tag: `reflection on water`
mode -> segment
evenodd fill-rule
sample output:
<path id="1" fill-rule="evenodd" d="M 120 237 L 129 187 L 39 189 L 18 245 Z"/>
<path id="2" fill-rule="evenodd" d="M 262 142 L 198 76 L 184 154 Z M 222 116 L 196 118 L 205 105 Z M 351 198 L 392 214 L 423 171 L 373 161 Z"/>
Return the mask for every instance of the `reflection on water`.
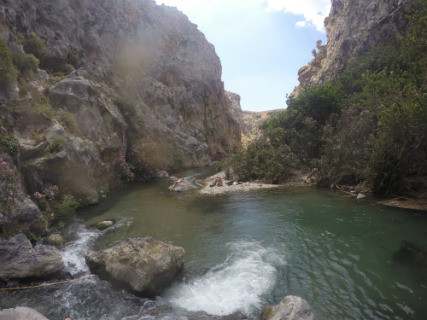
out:
<path id="1" fill-rule="evenodd" d="M 115 227 L 102 232 L 96 231 L 78 224 L 70 228 L 74 240 L 63 249 L 63 256 L 73 274 L 83 274 L 87 271 L 82 255 L 89 248 L 106 248 L 130 237 L 144 237 L 149 235 L 182 246 L 186 250 L 184 272 L 156 302 L 150 302 L 113 289 L 106 282 L 93 278 L 66 287 L 45 289 L 40 296 L 23 292 L 1 297 L 1 307 L 23 304 L 32 306 L 55 319 L 67 313 L 78 319 L 167 319 L 162 316 L 148 316 L 148 310 L 159 303 L 175 306 L 192 311 L 203 310 L 211 314 L 224 315 L 239 311 L 256 318 L 265 304 L 277 304 L 286 294 L 301 296 L 310 303 L 317 319 L 426 319 L 427 280 L 425 266 L 415 263 L 400 263 L 392 258 L 404 240 L 426 250 L 427 246 L 427 216 L 414 212 L 381 207 L 366 199 L 360 202 L 329 191 L 305 189 L 280 189 L 240 194 L 233 194 L 211 197 L 188 193 L 178 193 L 167 190 L 170 182 L 157 182 L 152 184 L 129 187 L 100 205 L 81 212 L 79 216 L 88 227 L 101 220 L 111 219 L 116 221 Z M 42 297 L 54 297 L 64 311 L 54 311 L 57 303 Z M 179 315 L 170 318 L 186 319 L 185 312 Z"/>

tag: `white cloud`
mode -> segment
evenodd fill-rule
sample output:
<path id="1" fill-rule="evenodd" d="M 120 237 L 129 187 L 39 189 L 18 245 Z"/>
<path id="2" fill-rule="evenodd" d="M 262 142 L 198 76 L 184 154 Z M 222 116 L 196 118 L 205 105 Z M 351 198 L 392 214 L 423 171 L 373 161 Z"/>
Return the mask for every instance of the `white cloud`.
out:
<path id="1" fill-rule="evenodd" d="M 331 4 L 330 0 L 263 0 L 266 4 L 268 10 L 275 11 L 282 11 L 296 15 L 302 15 L 306 23 L 303 25 L 302 21 L 297 22 L 297 27 L 308 26 L 313 26 L 319 31 L 324 31 L 324 20 L 329 14 Z"/>
<path id="2" fill-rule="evenodd" d="M 331 0 L 231 0 L 155 0 L 159 4 L 164 4 L 176 7 L 184 12 L 198 12 L 201 14 L 209 15 L 209 11 L 223 12 L 232 11 L 245 11 L 265 8 L 269 11 L 280 11 L 300 16 L 303 16 L 304 20 L 296 23 L 296 27 L 314 27 L 319 31 L 324 32 L 324 20 L 329 14 L 331 4 Z"/>
<path id="3" fill-rule="evenodd" d="M 307 22 L 305 21 L 298 21 L 296 24 L 296 26 L 302 28 L 302 27 L 306 27 L 307 26 Z"/>

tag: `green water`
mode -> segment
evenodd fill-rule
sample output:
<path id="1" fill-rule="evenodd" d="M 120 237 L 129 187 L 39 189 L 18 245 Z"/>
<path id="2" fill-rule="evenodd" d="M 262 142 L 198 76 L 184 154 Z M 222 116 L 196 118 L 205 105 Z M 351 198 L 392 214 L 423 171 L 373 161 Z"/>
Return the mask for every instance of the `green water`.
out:
<path id="1" fill-rule="evenodd" d="M 70 317 L 75 320 L 178 320 L 197 319 L 193 312 L 203 311 L 209 314 L 221 316 L 241 312 L 256 320 L 265 304 L 277 304 L 285 295 L 297 295 L 307 300 L 313 309 L 316 319 L 340 320 L 347 319 L 427 319 L 427 287 L 426 266 L 407 259 L 394 257 L 404 240 L 427 251 L 427 214 L 385 207 L 375 204 L 375 199 L 357 200 L 339 192 L 305 188 L 281 188 L 248 193 L 239 193 L 216 196 L 203 196 L 196 193 L 178 193 L 169 191 L 170 180 L 124 188 L 113 194 L 103 203 L 80 212 L 75 222 L 68 227 L 64 235 L 70 242 L 60 251 L 71 273 L 77 277 L 90 273 L 83 258 L 87 249 L 100 249 L 111 246 L 127 238 L 151 236 L 184 247 L 186 252 L 184 270 L 165 292 L 154 301 L 148 301 L 111 287 L 109 283 L 94 277 L 61 285 L 14 292 L 0 292 L 0 309 L 21 306 L 32 307 L 52 320 Z M 102 232 L 89 227 L 105 218 L 117 221 L 113 227 Z"/>
<path id="2" fill-rule="evenodd" d="M 398 251 L 403 240 L 427 250 L 427 215 L 418 212 L 384 207 L 376 204 L 373 199 L 358 201 L 341 193 L 307 188 L 276 189 L 265 191 L 224 195 L 212 197 L 191 193 L 183 194 L 167 191 L 168 182 L 158 182 L 152 184 L 127 188 L 103 204 L 81 214 L 89 217 L 87 225 L 106 219 L 117 220 L 116 228 L 99 238 L 95 246 L 100 249 L 113 245 L 129 237 L 151 236 L 184 247 L 186 251 L 184 275 L 165 292 L 160 299 L 192 311 L 203 310 L 212 314 L 223 315 L 238 311 L 242 311 L 255 318 L 265 304 L 276 304 L 286 295 L 299 295 L 310 303 L 317 319 L 427 319 L 427 286 L 426 267 L 409 261 L 393 259 L 393 254 Z"/>

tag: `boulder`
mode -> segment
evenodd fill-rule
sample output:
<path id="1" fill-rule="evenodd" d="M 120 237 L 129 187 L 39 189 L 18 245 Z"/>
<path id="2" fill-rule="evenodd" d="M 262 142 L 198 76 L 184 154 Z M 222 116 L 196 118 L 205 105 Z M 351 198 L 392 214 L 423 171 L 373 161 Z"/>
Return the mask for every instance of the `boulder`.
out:
<path id="1" fill-rule="evenodd" d="M 362 193 L 358 193 L 357 198 L 359 200 L 367 197 L 366 196 L 366 195 Z"/>
<path id="2" fill-rule="evenodd" d="M 50 235 L 49 236 L 47 239 L 47 243 L 51 245 L 60 245 L 65 243 L 66 242 L 65 239 L 59 234 L 55 233 Z"/>
<path id="3" fill-rule="evenodd" d="M 0 320 L 48 320 L 48 319 L 38 312 L 33 309 L 26 307 L 15 307 L 17 308 L 5 309 L 0 311 Z"/>
<path id="4" fill-rule="evenodd" d="M 64 262 L 58 250 L 52 246 L 38 244 L 34 247 L 25 235 L 21 233 L 8 240 L 0 239 L 0 280 L 13 279 L 40 278 L 61 277 L 65 277 L 69 275 Z"/>
<path id="5" fill-rule="evenodd" d="M 287 296 L 282 299 L 280 303 L 274 306 L 266 306 L 263 311 L 261 320 L 314 320 L 314 315 L 308 302 L 301 298 L 296 296 Z"/>
<path id="6" fill-rule="evenodd" d="M 182 267 L 183 261 L 184 249 L 149 237 L 143 238 L 128 239 L 113 247 L 99 251 L 88 251 L 85 257 L 90 270 L 102 278 L 110 281 L 114 284 L 127 290 L 142 296 L 153 297 L 160 294 L 163 290 L 173 279 L 176 274 Z"/>
<path id="7" fill-rule="evenodd" d="M 114 224 L 113 221 L 100 221 L 102 222 L 98 222 L 95 226 L 95 228 L 100 229 L 98 230 L 103 230 L 107 229 L 107 228 L 112 226 Z"/>
<path id="8" fill-rule="evenodd" d="M 157 170 L 156 173 L 156 177 L 159 179 L 169 179 L 169 175 L 166 171 L 162 170 Z"/>

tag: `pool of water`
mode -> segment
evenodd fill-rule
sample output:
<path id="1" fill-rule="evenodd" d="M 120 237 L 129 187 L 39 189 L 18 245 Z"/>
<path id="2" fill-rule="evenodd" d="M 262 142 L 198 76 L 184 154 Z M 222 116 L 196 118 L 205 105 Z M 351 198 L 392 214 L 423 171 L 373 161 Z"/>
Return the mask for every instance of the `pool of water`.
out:
<path id="1" fill-rule="evenodd" d="M 297 295 L 307 300 L 313 309 L 316 319 L 427 319 L 427 269 L 422 260 L 396 259 L 402 240 L 427 250 L 427 215 L 418 212 L 384 207 L 376 204 L 374 199 L 356 200 L 338 192 L 307 188 L 282 188 L 246 193 L 239 193 L 214 196 L 203 196 L 196 193 L 176 193 L 168 190 L 169 180 L 152 183 L 124 188 L 99 205 L 80 212 L 77 220 L 68 230 L 68 238 L 72 240 L 61 252 L 70 270 L 75 276 L 89 273 L 82 256 L 87 249 L 100 249 L 112 246 L 127 238 L 150 236 L 184 247 L 186 252 L 183 274 L 155 301 L 149 302 L 112 288 L 106 282 L 91 278 L 58 288 L 40 289 L 32 292 L 0 293 L 0 307 L 10 307 L 18 304 L 32 306 L 52 319 L 58 319 L 65 315 L 80 319 L 186 319 L 185 311 L 204 311 L 215 316 L 241 312 L 256 320 L 265 304 L 277 304 L 285 295 Z M 148 310 L 158 304 L 184 311 L 175 317 L 171 315 L 149 316 Z M 101 232 L 89 228 L 96 222 L 109 219 L 116 221 L 114 228 Z"/>

